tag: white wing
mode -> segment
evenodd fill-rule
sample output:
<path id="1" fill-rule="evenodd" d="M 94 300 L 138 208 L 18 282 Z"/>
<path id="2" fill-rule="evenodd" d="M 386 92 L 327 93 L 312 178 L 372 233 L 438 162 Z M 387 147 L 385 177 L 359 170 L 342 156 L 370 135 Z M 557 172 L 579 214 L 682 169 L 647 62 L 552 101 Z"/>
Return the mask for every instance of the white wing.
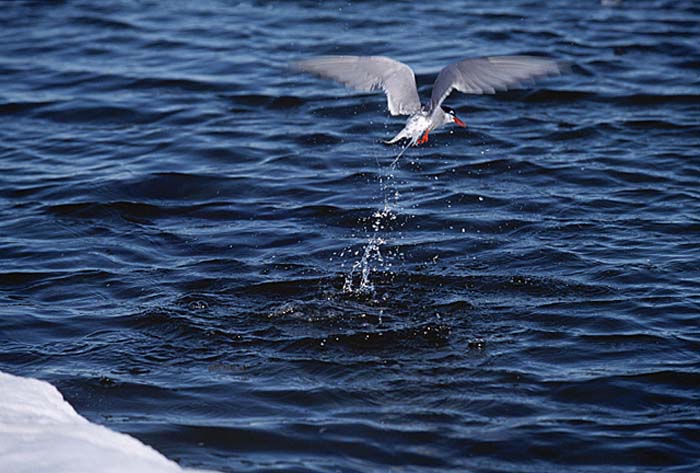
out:
<path id="1" fill-rule="evenodd" d="M 533 56 L 492 56 L 494 57 L 472 58 L 463 60 L 447 66 L 440 72 L 433 86 L 431 98 L 431 109 L 437 108 L 454 89 L 464 93 L 481 94 L 491 94 L 517 87 L 523 82 L 550 75 L 557 75 L 563 72 L 568 68 L 566 64 L 545 58 Z"/>
<path id="2" fill-rule="evenodd" d="M 298 69 L 323 77 L 333 79 L 349 87 L 363 91 L 382 89 L 387 94 L 388 109 L 392 115 L 409 115 L 421 110 L 421 105 L 417 90 L 414 73 L 409 66 L 384 56 L 322 56 L 297 62 L 292 65 Z"/>

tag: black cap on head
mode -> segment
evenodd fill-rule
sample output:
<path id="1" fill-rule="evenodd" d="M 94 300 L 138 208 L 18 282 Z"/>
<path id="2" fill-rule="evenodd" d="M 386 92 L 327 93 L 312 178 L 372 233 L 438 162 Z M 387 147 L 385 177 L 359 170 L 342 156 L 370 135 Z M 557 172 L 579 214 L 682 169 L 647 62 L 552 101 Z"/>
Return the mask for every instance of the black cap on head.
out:
<path id="1" fill-rule="evenodd" d="M 446 113 L 451 114 L 449 115 L 454 115 L 456 114 L 455 110 L 449 107 L 442 105 L 441 106 L 442 110 Z"/>

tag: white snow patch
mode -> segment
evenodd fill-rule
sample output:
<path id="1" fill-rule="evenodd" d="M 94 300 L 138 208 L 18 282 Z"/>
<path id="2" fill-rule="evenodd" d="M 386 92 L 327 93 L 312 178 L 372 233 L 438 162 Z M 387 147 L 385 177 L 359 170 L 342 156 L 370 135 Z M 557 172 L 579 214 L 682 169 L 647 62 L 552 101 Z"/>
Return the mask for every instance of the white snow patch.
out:
<path id="1" fill-rule="evenodd" d="M 49 383 L 34 379 L 15 376 L 0 371 L 0 464 L 2 473 L 78 473 L 82 472 L 121 473 L 203 473 L 202 470 L 184 469 L 155 450 L 130 436 L 112 431 L 105 427 L 90 422 L 81 416 L 63 398 L 59 391 Z"/>

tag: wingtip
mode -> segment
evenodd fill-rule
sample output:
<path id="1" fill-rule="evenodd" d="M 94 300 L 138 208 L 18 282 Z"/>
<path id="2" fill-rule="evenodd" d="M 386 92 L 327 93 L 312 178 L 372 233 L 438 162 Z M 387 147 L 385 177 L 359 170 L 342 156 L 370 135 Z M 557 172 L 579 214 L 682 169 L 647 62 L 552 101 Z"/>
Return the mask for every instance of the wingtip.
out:
<path id="1" fill-rule="evenodd" d="M 308 70 L 308 66 L 314 62 L 317 62 L 320 56 L 310 57 L 312 58 L 301 59 L 295 60 L 289 63 L 290 69 L 301 72 L 305 72 Z"/>
<path id="2" fill-rule="evenodd" d="M 304 62 L 309 60 L 305 60 L 301 59 L 303 60 L 296 60 L 292 61 L 287 64 L 288 69 L 295 71 L 302 72 L 304 71 Z"/>
<path id="3" fill-rule="evenodd" d="M 321 68 L 346 57 L 345 56 L 323 55 L 293 61 L 289 64 L 291 69 L 298 72 L 305 72 L 314 74 L 318 74 L 318 70 Z"/>
<path id="4" fill-rule="evenodd" d="M 574 64 L 570 61 L 558 60 L 556 63 L 559 70 L 559 74 L 568 74 L 572 72 L 572 69 Z"/>

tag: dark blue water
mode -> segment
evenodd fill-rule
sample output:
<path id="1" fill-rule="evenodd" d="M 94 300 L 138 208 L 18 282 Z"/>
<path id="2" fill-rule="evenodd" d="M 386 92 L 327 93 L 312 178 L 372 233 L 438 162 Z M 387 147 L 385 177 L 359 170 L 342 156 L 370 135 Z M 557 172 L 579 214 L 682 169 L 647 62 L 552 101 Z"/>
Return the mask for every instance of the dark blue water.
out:
<path id="1" fill-rule="evenodd" d="M 628 1 L 612 7 L 595 2 L 312 2 L 122 2 L 4 2 L 0 14 L 0 369 L 53 382 L 80 413 L 94 421 L 140 438 L 183 465 L 227 471 L 700 472 L 700 7 L 696 1 Z M 388 167 L 399 149 L 379 144 L 402 128 L 403 119 L 388 117 L 382 94 L 362 94 L 288 70 L 288 62 L 321 54 L 384 54 L 414 66 L 424 98 L 441 66 L 464 57 L 497 54 L 538 54 L 573 62 L 572 73 L 523 90 L 485 97 L 454 94 L 447 101 L 470 126 L 432 134 L 428 146 L 408 150 L 393 171 Z"/>

